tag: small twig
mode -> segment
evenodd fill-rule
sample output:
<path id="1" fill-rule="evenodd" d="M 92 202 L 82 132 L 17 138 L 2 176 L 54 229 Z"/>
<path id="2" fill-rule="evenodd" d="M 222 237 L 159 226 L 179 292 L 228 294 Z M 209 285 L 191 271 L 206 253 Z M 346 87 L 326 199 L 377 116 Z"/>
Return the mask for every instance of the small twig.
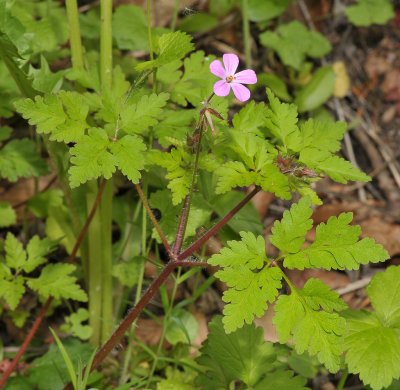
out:
<path id="1" fill-rule="evenodd" d="M 364 278 L 351 283 L 344 287 L 337 289 L 336 292 L 340 295 L 344 295 L 351 292 L 361 289 L 368 285 L 371 280 L 372 277 L 366 277 Z"/>
<path id="2" fill-rule="evenodd" d="M 349 159 L 353 165 L 357 167 L 358 168 L 359 166 L 356 159 L 354 151 L 349 134 L 346 132 L 344 135 L 344 141 L 348 155 Z M 339 120 L 344 121 L 345 121 L 345 118 L 343 110 L 341 103 L 338 98 L 334 98 L 334 103 L 337 113 Z M 367 198 L 366 193 L 364 187 L 361 187 L 357 189 L 360 201 L 365 202 L 366 202 Z"/>
<path id="3" fill-rule="evenodd" d="M 135 187 L 144 206 L 156 230 L 160 237 L 165 249 L 167 252 L 170 258 L 173 259 L 174 255 L 169 244 L 167 239 L 158 222 L 153 213 L 146 197 L 143 192 L 142 188 L 139 184 L 135 184 Z"/>
<path id="4" fill-rule="evenodd" d="M 55 175 L 42 189 L 38 191 L 38 193 L 42 193 L 49 189 L 55 182 L 57 179 L 57 175 Z M 28 198 L 12 206 L 15 209 L 19 208 L 23 206 L 28 203 L 31 198 Z"/>
<path id="5" fill-rule="evenodd" d="M 53 300 L 53 297 L 49 297 L 40 311 L 32 327 L 29 331 L 24 341 L 10 365 L 0 380 L 0 389 L 4 387 L 7 381 L 16 368 L 19 362 L 39 328 L 49 307 Z M 79 234 L 75 244 L 67 261 L 69 263 L 73 262 L 75 259 L 80 247 L 98 207 L 106 184 L 106 180 L 103 180 L 100 186 L 91 210 Z"/>

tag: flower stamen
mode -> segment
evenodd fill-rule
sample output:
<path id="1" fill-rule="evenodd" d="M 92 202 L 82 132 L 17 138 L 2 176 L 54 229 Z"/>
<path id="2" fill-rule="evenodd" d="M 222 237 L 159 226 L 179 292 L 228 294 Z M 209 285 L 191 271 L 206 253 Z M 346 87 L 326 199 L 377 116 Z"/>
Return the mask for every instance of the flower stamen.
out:
<path id="1" fill-rule="evenodd" d="M 228 76 L 227 75 L 226 80 L 228 83 L 232 82 L 235 78 L 235 77 L 231 75 L 232 76 Z"/>

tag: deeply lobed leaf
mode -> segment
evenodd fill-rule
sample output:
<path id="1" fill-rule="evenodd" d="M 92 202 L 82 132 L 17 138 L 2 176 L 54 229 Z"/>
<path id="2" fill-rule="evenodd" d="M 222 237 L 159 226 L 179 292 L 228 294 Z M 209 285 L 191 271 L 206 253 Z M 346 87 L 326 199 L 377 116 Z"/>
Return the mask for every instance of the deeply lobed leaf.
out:
<path id="1" fill-rule="evenodd" d="M 276 327 L 280 342 L 285 343 L 293 338 L 295 350 L 300 354 L 306 351 L 311 355 L 317 356 L 318 360 L 323 364 L 332 372 L 337 372 L 340 367 L 340 355 L 342 351 L 343 334 L 346 328 L 345 320 L 332 310 L 343 310 L 346 306 L 340 299 L 337 293 L 331 291 L 321 282 L 310 279 L 301 290 L 293 289 L 290 295 L 283 295 L 279 297 L 274 309 L 276 313 L 273 322 Z"/>

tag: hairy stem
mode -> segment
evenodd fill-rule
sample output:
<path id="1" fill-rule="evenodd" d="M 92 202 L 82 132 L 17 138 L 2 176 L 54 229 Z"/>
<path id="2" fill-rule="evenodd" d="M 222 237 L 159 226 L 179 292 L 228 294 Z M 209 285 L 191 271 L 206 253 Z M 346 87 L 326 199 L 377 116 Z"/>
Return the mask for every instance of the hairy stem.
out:
<path id="1" fill-rule="evenodd" d="M 13 360 L 5 372 L 0 380 L 0 389 L 4 387 L 9 377 L 15 370 L 21 357 L 22 357 L 39 328 L 50 305 L 54 298 L 49 297 L 36 318 L 32 327 L 26 336 L 24 341 Z M 67 262 L 72 263 L 75 259 L 85 236 L 97 210 L 104 190 L 105 182 L 104 180 L 101 184 L 92 208 L 79 234 L 73 249 L 67 261 Z"/>
<path id="2" fill-rule="evenodd" d="M 195 251 L 199 250 L 206 241 L 213 236 L 234 217 L 235 214 L 242 208 L 255 196 L 257 192 L 259 192 L 260 188 L 256 187 L 237 205 L 230 211 L 216 224 L 211 228 L 202 236 L 196 241 L 192 244 L 184 251 L 178 255 L 178 260 L 183 260 L 191 256 Z"/>
<path id="3" fill-rule="evenodd" d="M 183 242 L 189 216 L 190 212 L 191 203 L 196 182 L 197 175 L 198 171 L 199 160 L 201 148 L 201 142 L 204 129 L 202 124 L 199 129 L 199 138 L 197 142 L 196 154 L 191 183 L 189 193 L 186 197 L 184 203 L 180 217 L 173 251 L 175 255 L 179 254 L 181 250 Z"/>
<path id="4" fill-rule="evenodd" d="M 203 245 L 210 237 L 218 232 L 244 205 L 248 203 L 255 194 L 260 190 L 256 187 L 236 206 L 209 231 L 178 257 L 178 260 L 170 260 L 163 269 L 159 276 L 152 282 L 136 305 L 130 311 L 109 339 L 96 354 L 91 370 L 94 370 L 107 356 L 122 339 L 125 333 L 136 319 L 147 304 L 154 296 L 173 270 L 178 267 L 183 266 L 207 266 L 207 262 L 187 260 L 186 258 Z M 185 252 L 189 253 L 186 257 L 182 257 Z M 71 389 L 69 385 L 64 389 Z M 149 209 L 151 214 L 152 215 L 151 209 Z"/>
<path id="5" fill-rule="evenodd" d="M 153 213 L 146 197 L 140 185 L 135 183 L 135 187 L 142 202 L 152 223 L 160 237 L 166 251 L 170 257 L 170 258 L 174 258 L 173 253 L 165 235 L 160 226 Z"/>

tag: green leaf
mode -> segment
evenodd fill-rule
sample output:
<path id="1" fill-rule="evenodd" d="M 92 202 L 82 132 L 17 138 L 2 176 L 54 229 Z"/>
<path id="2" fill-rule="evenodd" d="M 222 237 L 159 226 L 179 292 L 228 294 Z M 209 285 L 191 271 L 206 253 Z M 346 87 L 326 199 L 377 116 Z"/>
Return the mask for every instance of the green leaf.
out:
<path id="1" fill-rule="evenodd" d="M 215 173 L 218 175 L 218 181 L 216 189 L 216 194 L 222 194 L 227 192 L 236 187 L 247 187 L 252 184 L 257 182 L 257 176 L 258 176 L 256 172 L 249 172 L 243 163 L 238 161 L 229 161 L 220 166 Z"/>
<path id="2" fill-rule="evenodd" d="M 0 20 L 0 57 L 4 62 L 11 76 L 14 80 L 21 92 L 26 96 L 33 97 L 38 93 L 32 86 L 32 84 L 27 75 L 20 67 L 18 62 L 21 58 L 17 46 L 13 43 L 17 41 L 11 39 L 9 35 L 3 30 L 3 26 L 9 25 L 10 19 L 10 14 L 6 13 L 3 9 L 0 9 L 0 17 L 4 16 L 6 20 Z M 21 44 L 21 46 L 25 47 L 24 39 L 18 39 L 17 44 Z M 20 30 L 17 34 L 21 37 L 23 34 Z M 23 30 L 23 26 L 18 22 L 17 22 L 20 26 Z"/>
<path id="3" fill-rule="evenodd" d="M 91 326 L 83 324 L 85 322 L 89 320 L 89 311 L 83 308 L 79 308 L 76 312 L 65 318 L 65 324 L 60 327 L 60 330 L 63 332 L 71 333 L 72 335 L 81 339 L 82 340 L 87 340 L 92 336 L 93 330 Z"/>
<path id="4" fill-rule="evenodd" d="M 344 122 L 333 122 L 335 121 L 327 122 L 322 122 L 318 120 L 310 119 L 300 124 L 301 141 L 300 144 L 291 146 L 292 150 L 299 152 L 306 148 L 315 149 L 319 151 L 334 153 L 339 151 L 341 147 L 341 141 L 347 129 L 347 124 Z"/>
<path id="5" fill-rule="evenodd" d="M 46 262 L 47 260 L 46 258 L 48 254 L 54 250 L 56 246 L 54 241 L 49 240 L 51 239 L 46 238 L 42 240 L 35 234 L 29 242 L 26 248 L 27 255 L 27 259 L 25 263 L 22 268 L 25 272 L 30 273 L 40 265 Z"/>
<path id="6" fill-rule="evenodd" d="M 377 390 L 385 388 L 391 384 L 392 380 L 400 378 L 400 342 L 397 330 L 384 326 L 374 313 L 369 313 L 365 311 L 350 311 L 346 313 L 348 328 L 345 340 L 345 360 L 350 373 L 359 374 L 361 379 L 365 385 L 370 385 L 373 390 Z"/>
<path id="7" fill-rule="evenodd" d="M 166 153 L 159 151 L 153 150 L 150 158 L 152 163 L 166 169 L 168 173 L 167 173 L 166 177 L 169 181 L 168 186 L 172 193 L 172 201 L 173 205 L 179 204 L 189 192 L 192 175 L 192 166 L 191 157 L 187 152 L 182 149 L 177 149 L 173 148 L 170 153 Z"/>
<path id="8" fill-rule="evenodd" d="M 270 105 L 268 108 L 266 115 L 266 125 L 269 131 L 282 142 L 283 146 L 287 145 L 291 148 L 300 144 L 300 132 L 297 125 L 298 119 L 297 107 L 293 104 L 281 103 L 268 88 L 267 90 L 267 94 Z"/>
<path id="9" fill-rule="evenodd" d="M 397 298 L 400 285 L 400 267 L 391 266 L 384 271 L 376 274 L 367 289 L 367 293 L 370 299 L 375 312 L 371 313 L 364 311 L 350 311 L 345 312 L 348 324 L 348 330 L 345 340 L 346 362 L 351 373 L 358 374 L 365 385 L 370 385 L 374 390 L 389 386 L 393 379 L 400 378 L 400 338 L 399 334 L 400 322 L 400 306 Z"/>
<path id="10" fill-rule="evenodd" d="M 196 339 L 199 329 L 199 325 L 196 318 L 193 314 L 188 311 L 181 308 L 174 308 L 171 314 L 168 319 L 166 327 L 165 334 L 166 339 L 170 344 L 175 345 L 179 343 L 191 344 Z"/>
<path id="11" fill-rule="evenodd" d="M 0 142 L 2 142 L 9 139 L 11 137 L 12 129 L 11 127 L 5 126 L 0 126 Z"/>
<path id="12" fill-rule="evenodd" d="M 229 289 L 224 292 L 223 299 L 227 304 L 224 309 L 224 316 L 223 321 L 226 332 L 230 333 L 243 326 L 245 323 L 250 324 L 253 320 L 255 316 L 261 317 L 267 308 L 267 302 L 273 302 L 278 294 L 281 284 L 282 275 L 280 269 L 274 267 L 270 269 L 270 263 L 267 259 L 265 251 L 265 240 L 260 236 L 256 237 L 251 233 L 241 232 L 242 241 L 228 241 L 228 246 L 224 248 L 217 254 L 212 256 L 208 261 L 209 264 L 223 267 L 223 269 L 218 271 L 215 276 L 228 285 Z"/>
<path id="13" fill-rule="evenodd" d="M 311 168 L 317 172 L 321 172 L 325 173 L 333 180 L 340 183 L 346 184 L 349 180 L 367 182 L 371 180 L 371 178 L 348 161 L 340 157 L 331 155 L 323 151 L 319 151 L 314 148 L 305 148 L 300 153 L 299 161 L 306 165 L 307 167 Z"/>
<path id="14" fill-rule="evenodd" d="M 286 84 L 284 80 L 278 76 L 274 74 L 264 73 L 258 73 L 257 76 L 257 83 L 259 86 L 263 86 L 267 87 L 280 99 L 284 101 L 289 102 L 293 99 L 289 92 Z"/>
<path id="15" fill-rule="evenodd" d="M 5 244 L 6 262 L 7 266 L 16 270 L 20 270 L 24 265 L 26 261 L 27 255 L 24 249 L 22 244 L 12 233 L 8 232 L 6 237 Z"/>
<path id="16" fill-rule="evenodd" d="M 157 383 L 157 390 L 194 390 L 198 389 L 193 383 L 195 375 L 195 372 L 189 372 L 185 371 L 183 372 L 176 368 L 175 369 L 169 366 L 165 370 L 166 374 L 166 378 Z"/>
<path id="17" fill-rule="evenodd" d="M 26 375 L 31 382 L 33 387 L 43 390 L 49 390 L 62 389 L 70 380 L 65 362 L 56 344 L 52 344 L 50 347 L 48 352 L 33 361 L 28 370 Z M 84 364 L 88 361 L 93 351 L 93 347 L 88 343 L 83 343 L 75 338 L 70 338 L 62 341 L 67 353 L 73 363 L 74 367 L 77 367 L 79 360 Z"/>
<path id="18" fill-rule="evenodd" d="M 207 57 L 203 51 L 196 51 L 184 60 L 183 66 L 184 70 L 182 76 L 182 71 L 178 70 L 182 67 L 182 61 L 175 61 L 166 66 L 161 67 L 157 75 L 161 82 L 166 85 L 165 89 L 171 94 L 171 100 L 185 107 L 189 103 L 195 107 L 198 107 L 200 103 L 208 97 L 215 81 L 213 77 L 210 77 L 210 72 L 209 68 L 211 61 L 216 58 L 211 55 Z M 224 117 L 226 117 L 225 112 L 227 108 L 227 101 L 225 97 L 219 97 L 215 96 L 211 102 L 211 107 L 215 109 L 215 105 L 224 105 L 224 110 L 216 110 Z"/>
<path id="19" fill-rule="evenodd" d="M 40 62 L 41 66 L 40 69 L 35 69 L 31 66 L 30 74 L 33 78 L 32 86 L 37 90 L 44 93 L 52 93 L 56 92 L 60 89 L 62 84 L 65 71 L 51 72 L 50 68 L 44 56 L 40 56 Z"/>
<path id="20" fill-rule="evenodd" d="M 45 218 L 49 216 L 49 210 L 54 207 L 59 208 L 63 203 L 63 194 L 62 190 L 53 188 L 46 191 L 39 193 L 35 195 L 28 201 L 27 205 L 30 211 L 37 217 L 41 218 Z"/>
<path id="21" fill-rule="evenodd" d="M 77 141 L 84 135 L 85 131 L 89 126 L 86 121 L 89 109 L 82 95 L 76 92 L 66 91 L 61 91 L 56 95 L 52 94 L 43 96 L 36 96 L 35 100 L 27 99 L 22 99 L 15 102 L 16 110 L 26 119 L 30 125 L 35 125 L 39 134 L 50 134 L 50 140 L 68 143 Z"/>
<path id="22" fill-rule="evenodd" d="M 197 361 L 200 364 L 205 367 L 205 371 L 199 374 L 196 382 L 200 385 L 202 389 L 216 390 L 223 389 L 228 389 L 231 382 L 239 380 L 246 384 L 248 388 L 253 388 L 267 372 L 271 371 L 271 366 L 276 358 L 272 343 L 264 342 L 263 328 L 257 328 L 253 325 L 247 325 L 233 333 L 226 334 L 222 324 L 221 317 L 217 316 L 209 324 L 210 332 L 207 339 L 201 349 L 201 354 Z"/>
<path id="23" fill-rule="evenodd" d="M 267 108 L 264 103 L 260 103 L 256 104 L 253 100 L 244 106 L 239 112 L 234 115 L 232 122 L 233 126 L 235 130 L 244 132 L 253 133 L 262 136 L 262 132 L 258 129 L 265 126 L 265 119 Z"/>
<path id="24" fill-rule="evenodd" d="M 204 13 L 196 13 L 191 15 L 186 16 L 179 25 L 179 30 L 184 31 L 190 33 L 204 33 L 218 26 L 218 19 L 216 16 Z"/>
<path id="25" fill-rule="evenodd" d="M 261 22 L 270 20 L 279 16 L 287 9 L 292 0 L 248 0 L 248 16 L 251 21 L 256 22 Z"/>
<path id="26" fill-rule="evenodd" d="M 385 24 L 391 19 L 395 16 L 393 4 L 388 0 L 358 0 L 357 4 L 350 6 L 345 9 L 345 13 L 349 19 L 354 25 L 359 26 L 369 26 L 373 24 Z"/>
<path id="27" fill-rule="evenodd" d="M 181 141 L 185 141 L 188 133 L 192 131 L 191 125 L 194 120 L 195 115 L 197 114 L 196 110 L 188 109 L 183 110 L 164 110 L 158 119 L 161 119 L 157 125 L 153 127 L 153 131 L 157 138 L 160 145 L 166 148 L 171 145 L 176 144 L 176 140 Z"/>
<path id="28" fill-rule="evenodd" d="M 136 256 L 130 261 L 121 261 L 120 263 L 113 265 L 112 271 L 112 275 L 117 278 L 120 283 L 125 286 L 132 288 L 137 282 L 139 278 L 141 267 L 143 263 L 146 259 L 142 257 Z"/>
<path id="29" fill-rule="evenodd" d="M 166 104 L 169 98 L 169 94 L 164 92 L 159 94 L 143 95 L 137 103 L 132 105 L 128 104 L 125 105 L 120 114 L 121 118 L 121 127 L 126 133 L 131 134 L 137 133 L 141 134 L 148 130 L 149 127 L 157 125 L 163 108 Z"/>
<path id="30" fill-rule="evenodd" d="M 332 372 L 337 372 L 340 367 L 340 355 L 342 351 L 342 336 L 346 329 L 346 324 L 345 320 L 332 310 L 343 310 L 346 306 L 340 299 L 338 294 L 331 290 L 320 281 L 309 279 L 302 290 L 293 289 L 291 295 L 284 295 L 280 296 L 274 308 L 276 313 L 273 322 L 276 327 L 280 342 L 285 343 L 292 338 L 296 352 L 300 354 L 306 351 L 311 355 L 317 356 L 318 360 L 328 368 Z"/>
<path id="31" fill-rule="evenodd" d="M 336 217 L 330 217 L 326 224 L 322 223 L 316 227 L 316 231 L 315 240 L 310 246 L 297 253 L 290 254 L 285 257 L 284 263 L 285 267 L 293 269 L 315 268 L 334 269 L 359 269 L 360 265 L 370 262 L 375 263 L 387 260 L 389 256 L 385 249 L 370 238 L 359 239 L 362 229 L 358 226 L 350 226 L 353 217 L 351 213 L 343 213 Z"/>
<path id="32" fill-rule="evenodd" d="M 260 216 L 253 203 L 249 202 L 226 224 L 237 233 L 241 231 L 246 231 L 251 232 L 257 235 L 261 235 L 263 231 L 263 226 L 260 220 Z M 218 214 L 221 218 L 225 215 L 244 198 L 244 194 L 236 191 L 230 191 L 221 196 L 213 197 L 208 201 L 214 212 Z"/>
<path id="33" fill-rule="evenodd" d="M 377 316 L 384 326 L 400 328 L 400 303 L 397 294 L 400 288 L 400 267 L 391 266 L 383 272 L 378 273 L 374 276 L 367 289 L 367 292 Z"/>
<path id="34" fill-rule="evenodd" d="M 45 267 L 38 278 L 34 279 L 29 279 L 27 283 L 29 287 L 35 291 L 44 298 L 47 298 L 51 296 L 57 299 L 61 298 L 72 299 L 83 302 L 87 302 L 87 296 L 77 283 L 77 278 L 69 274 L 74 272 L 76 267 L 71 264 L 50 264 Z"/>
<path id="35" fill-rule="evenodd" d="M 115 172 L 117 163 L 117 158 L 107 150 L 109 149 L 111 143 L 105 131 L 99 128 L 90 128 L 87 136 L 85 134 L 76 145 L 70 149 L 72 165 L 69 170 L 69 179 L 71 188 L 75 188 L 91 179 L 95 179 L 101 176 L 109 180 L 114 172 Z M 118 157 L 120 158 L 119 162 L 123 161 L 123 155 Z"/>
<path id="36" fill-rule="evenodd" d="M 7 227 L 12 225 L 16 223 L 16 215 L 15 211 L 9 203 L 5 202 L 0 202 L 0 228 Z"/>
<path id="37" fill-rule="evenodd" d="M 140 170 L 144 168 L 145 161 L 143 152 L 147 149 L 141 138 L 134 135 L 127 135 L 109 146 L 115 158 L 115 164 L 128 179 L 134 183 L 138 183 L 141 176 Z"/>
<path id="38" fill-rule="evenodd" d="M 113 15 L 113 36 L 115 39 L 118 48 L 122 50 L 141 51 L 148 51 L 149 47 L 147 25 L 147 20 L 143 8 L 135 5 L 119 5 L 116 9 Z"/>
<path id="39" fill-rule="evenodd" d="M 7 143 L 0 151 L 0 176 L 7 179 L 12 182 L 16 181 L 20 178 L 24 178 L 37 177 L 48 173 L 48 168 L 45 162 L 41 157 L 34 142 L 28 139 L 21 139 L 19 140 L 13 140 Z"/>
<path id="40" fill-rule="evenodd" d="M 318 58 L 322 57 L 331 51 L 331 46 L 328 40 L 322 35 L 315 31 L 310 31 L 301 23 L 297 21 L 292 22 L 284 25 L 280 25 L 275 32 L 268 31 L 260 34 L 260 41 L 263 45 L 276 51 L 284 64 L 299 70 L 307 57 Z"/>
<path id="41" fill-rule="evenodd" d="M 143 62 L 136 66 L 137 71 L 143 71 L 148 69 L 157 68 L 179 59 L 183 58 L 187 53 L 193 50 L 194 46 L 191 41 L 191 37 L 185 33 L 181 31 L 174 32 L 168 33 L 161 35 L 158 39 L 158 55 L 155 60 Z"/>
<path id="42" fill-rule="evenodd" d="M 267 374 L 262 381 L 257 384 L 254 388 L 256 390 L 288 390 L 286 389 L 295 390 L 306 390 L 310 388 L 305 387 L 307 380 L 300 376 L 295 376 L 293 371 L 285 370 L 277 370 L 277 371 Z"/>
<path id="43" fill-rule="evenodd" d="M 299 114 L 301 113 L 314 110 L 322 105 L 332 96 L 335 86 L 336 75 L 331 66 L 325 66 L 319 68 L 314 74 L 308 84 L 301 89 L 297 94 L 295 102 L 298 107 Z"/>
<path id="44" fill-rule="evenodd" d="M 293 204 L 290 210 L 286 210 L 281 221 L 276 221 L 272 228 L 272 233 L 270 237 L 270 242 L 285 254 L 296 253 L 301 249 L 305 241 L 306 233 L 312 228 L 313 222 L 311 218 L 312 212 L 311 203 L 309 198 L 302 198 L 297 204 Z"/>
<path id="45" fill-rule="evenodd" d="M 4 279 L 0 279 L 0 295 L 6 302 L 9 306 L 11 310 L 15 310 L 19 303 L 25 291 L 24 282 L 24 278 L 21 276 L 17 276 L 11 281 L 9 281 Z"/>

